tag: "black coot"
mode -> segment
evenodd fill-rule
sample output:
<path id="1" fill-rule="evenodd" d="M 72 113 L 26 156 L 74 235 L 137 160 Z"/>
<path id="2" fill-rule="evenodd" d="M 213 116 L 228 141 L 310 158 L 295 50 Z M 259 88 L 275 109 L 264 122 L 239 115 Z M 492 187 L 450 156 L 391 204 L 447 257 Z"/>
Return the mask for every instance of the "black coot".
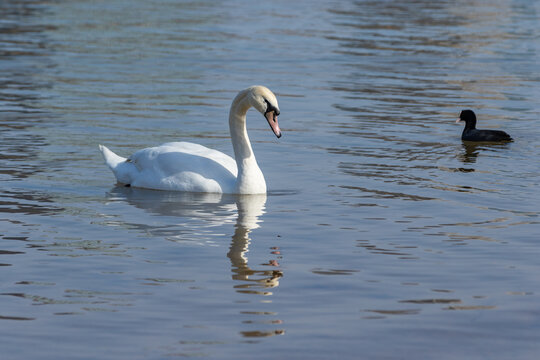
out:
<path id="1" fill-rule="evenodd" d="M 476 117 L 475 113 L 471 110 L 463 110 L 460 114 L 459 118 L 456 122 L 465 121 L 465 127 L 463 131 L 461 139 L 465 141 L 472 141 L 495 142 L 512 141 L 510 135 L 503 131 L 497 130 L 484 130 L 476 129 Z"/>

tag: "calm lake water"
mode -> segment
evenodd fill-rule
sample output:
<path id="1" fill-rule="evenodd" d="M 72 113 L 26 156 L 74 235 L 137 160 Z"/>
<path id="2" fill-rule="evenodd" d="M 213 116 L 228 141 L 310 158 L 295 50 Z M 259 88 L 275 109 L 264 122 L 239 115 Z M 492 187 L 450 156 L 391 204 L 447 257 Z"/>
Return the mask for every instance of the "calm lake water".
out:
<path id="1" fill-rule="evenodd" d="M 531 1 L 226 1 L 8 1 L 0 1 L 0 352 L 2 359 L 164 359 L 182 357 L 218 359 L 532 359 L 540 356 L 540 164 L 540 26 L 540 2 Z M 280 123 L 284 136 L 277 141 L 258 112 L 248 112 L 248 127 L 255 152 L 269 188 L 268 196 L 194 195 L 116 187 L 113 175 L 104 164 L 97 147 L 100 142 L 125 157 L 140 148 L 177 140 L 192 141 L 232 154 L 227 121 L 230 102 L 238 91 L 252 84 L 265 84 L 277 94 L 281 110 Z M 516 139 L 511 144 L 465 144 L 459 139 L 463 127 L 454 123 L 461 109 L 475 109 L 481 128 L 504 129 Z"/>

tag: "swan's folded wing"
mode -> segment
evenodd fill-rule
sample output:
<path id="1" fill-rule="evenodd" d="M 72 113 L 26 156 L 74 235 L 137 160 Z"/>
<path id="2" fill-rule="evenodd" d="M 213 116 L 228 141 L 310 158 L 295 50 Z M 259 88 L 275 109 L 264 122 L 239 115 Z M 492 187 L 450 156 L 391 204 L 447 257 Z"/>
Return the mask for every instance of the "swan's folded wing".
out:
<path id="1" fill-rule="evenodd" d="M 210 159 L 224 167 L 236 177 L 237 175 L 237 165 L 235 160 L 231 157 L 227 155 L 222 152 L 197 144 L 188 142 L 172 142 L 161 145 L 166 148 L 170 151 L 177 152 L 181 152 L 203 158 Z"/>
<path id="2" fill-rule="evenodd" d="M 237 169 L 236 162 L 229 156 L 216 150 L 210 149 L 201 145 L 185 142 L 170 142 L 157 147 L 148 148 L 137 151 L 130 157 L 128 161 L 133 162 L 140 171 L 151 169 L 163 172 L 163 175 L 171 175 L 178 172 L 187 171 L 201 173 L 216 169 L 220 171 L 226 170 L 236 177 L 237 175 Z"/>
<path id="3" fill-rule="evenodd" d="M 222 192 L 229 191 L 234 185 L 237 173 L 237 167 L 235 161 L 230 157 L 218 151 L 207 148 L 201 145 L 183 142 L 163 144 L 157 147 L 144 149 L 137 152 L 130 157 L 129 161 L 135 165 L 140 173 L 132 185 L 140 187 L 145 187 L 169 190 L 211 192 Z"/>

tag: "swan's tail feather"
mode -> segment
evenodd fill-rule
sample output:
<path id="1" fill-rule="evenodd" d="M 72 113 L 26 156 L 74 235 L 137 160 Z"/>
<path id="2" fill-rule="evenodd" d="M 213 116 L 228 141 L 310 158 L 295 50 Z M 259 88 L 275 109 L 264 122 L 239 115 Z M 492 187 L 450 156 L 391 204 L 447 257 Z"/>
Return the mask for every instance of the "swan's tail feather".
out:
<path id="1" fill-rule="evenodd" d="M 111 169 L 119 183 L 130 185 L 132 181 L 136 169 L 134 165 L 126 159 L 116 154 L 103 145 L 99 145 L 99 148 L 102 153 L 106 164 Z"/>
<path id="2" fill-rule="evenodd" d="M 102 154 L 106 164 L 108 165 L 111 170 L 114 170 L 117 166 L 119 164 L 126 161 L 127 159 L 120 156 L 116 154 L 109 149 L 105 146 L 99 144 L 99 148 Z"/>

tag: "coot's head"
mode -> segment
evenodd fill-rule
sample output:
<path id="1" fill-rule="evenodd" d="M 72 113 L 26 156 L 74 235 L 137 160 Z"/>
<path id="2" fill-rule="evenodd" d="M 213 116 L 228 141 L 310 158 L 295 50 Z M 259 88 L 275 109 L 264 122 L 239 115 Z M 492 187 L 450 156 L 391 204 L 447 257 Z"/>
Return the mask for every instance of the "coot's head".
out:
<path id="1" fill-rule="evenodd" d="M 471 110 L 462 110 L 459 116 L 459 118 L 457 122 L 464 121 L 466 122 L 466 127 L 472 129 L 474 129 L 476 124 L 476 117 L 475 113 Z"/>

